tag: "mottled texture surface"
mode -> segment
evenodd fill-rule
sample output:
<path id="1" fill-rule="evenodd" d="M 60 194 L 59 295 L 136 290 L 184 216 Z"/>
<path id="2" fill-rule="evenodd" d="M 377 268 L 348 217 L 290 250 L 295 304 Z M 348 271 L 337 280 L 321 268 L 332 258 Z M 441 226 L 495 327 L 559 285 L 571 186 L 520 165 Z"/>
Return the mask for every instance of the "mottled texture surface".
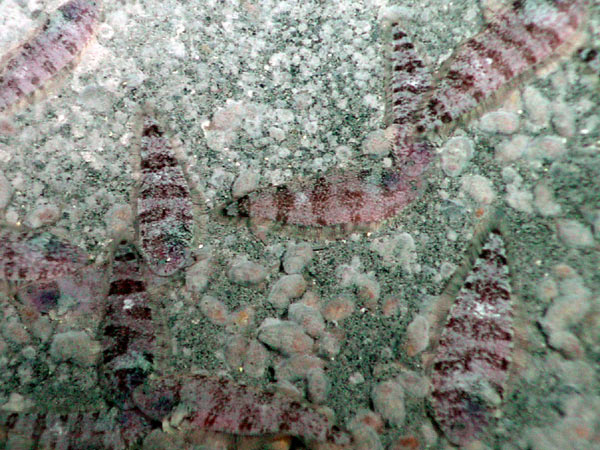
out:
<path id="1" fill-rule="evenodd" d="M 492 232 L 484 245 L 480 254 L 466 278 L 450 311 L 442 332 L 434 360 L 431 378 L 432 386 L 431 400 L 437 421 L 449 440 L 455 444 L 464 445 L 480 437 L 494 421 L 495 411 L 500 405 L 507 379 L 513 344 L 513 317 L 509 273 L 504 243 L 500 234 Z"/>
<path id="2" fill-rule="evenodd" d="M 579 29 L 587 12 L 583 1 L 570 2 L 558 1 L 552 6 L 539 6 L 528 9 L 518 2 L 495 17 L 479 34 L 463 43 L 432 77 L 431 70 L 426 68 L 397 21 L 397 13 L 390 14 L 391 48 L 389 53 L 388 120 L 394 124 L 396 134 L 392 141 L 395 168 L 387 178 L 393 178 L 396 182 L 368 182 L 365 178 L 347 174 L 332 174 L 309 181 L 296 188 L 283 186 L 276 189 L 263 189 L 238 201 L 241 213 L 256 221 L 269 221 L 306 227 L 326 227 L 340 225 L 353 232 L 360 225 L 375 224 L 395 215 L 419 196 L 414 185 L 420 186 L 426 170 L 433 157 L 431 147 L 421 135 L 439 131 L 444 126 L 452 123 L 477 107 L 485 105 L 500 90 L 546 61 L 559 47 L 569 41 Z"/>
<path id="3" fill-rule="evenodd" d="M 240 215 L 256 221 L 270 221 L 305 227 L 324 227 L 340 225 L 348 227 L 348 231 L 352 231 L 354 227 L 375 225 L 387 218 L 391 217 L 417 197 L 421 180 L 409 177 L 404 177 L 393 171 L 380 175 L 382 181 L 369 180 L 369 174 L 346 173 L 324 177 L 294 186 L 285 186 L 258 191 L 243 197 L 237 201 Z"/>
<path id="4" fill-rule="evenodd" d="M 267 436 L 236 436 L 193 428 L 185 418 L 191 416 L 170 386 L 144 391 L 151 399 L 144 403 L 139 392 L 157 378 L 183 381 L 198 376 L 229 379 L 258 392 L 276 390 L 319 402 L 329 420 L 356 437 L 351 450 L 414 447 L 446 450 L 451 444 L 435 420 L 430 400 L 431 373 L 425 369 L 437 338 L 446 320 L 446 312 L 434 323 L 430 314 L 470 248 L 477 225 L 492 208 L 504 211 L 503 239 L 510 259 L 514 305 L 523 309 L 524 325 L 515 327 L 514 376 L 507 382 L 495 423 L 468 445 L 479 449 L 596 450 L 599 436 L 599 253 L 598 141 L 600 130 L 598 75 L 580 56 L 567 57 L 539 70 L 479 120 L 458 123 L 454 141 L 440 142 L 441 161 L 428 162 L 427 183 L 419 197 L 378 230 L 329 242 L 315 242 L 273 230 L 258 240 L 246 227 L 215 219 L 216 207 L 266 185 L 293 187 L 297 179 L 317 179 L 330 170 L 373 173 L 369 181 L 380 185 L 395 163 L 384 119 L 385 39 L 381 21 L 390 5 L 403 9 L 401 27 L 415 44 L 426 67 L 436 68 L 509 2 L 458 0 L 451 3 L 434 0 L 292 1 L 291 0 L 106 2 L 96 36 L 58 92 L 11 115 L 14 133 L 0 136 L 0 222 L 36 224 L 92 254 L 96 266 L 21 296 L 30 283 L 11 283 L 0 291 L 0 416 L 15 419 L 38 413 L 59 416 L 63 439 L 73 438 L 63 421 L 82 412 L 100 412 L 106 422 L 95 422 L 94 429 L 127 431 L 131 443 L 144 436 L 145 448 L 319 449 L 332 447 L 285 435 L 275 446 Z M 134 407 L 120 413 L 111 394 L 99 380 L 101 357 L 93 352 L 102 342 L 104 301 L 88 284 L 110 269 L 113 238 L 125 234 L 134 242 L 135 199 L 131 194 L 141 181 L 130 157 L 139 152 L 139 111 L 147 101 L 156 106 L 157 121 L 172 140 L 193 193 L 196 185 L 204 197 L 207 214 L 194 219 L 202 234 L 195 236 L 193 264 L 167 277 L 151 276 L 147 284 L 158 339 L 168 344 L 155 354 L 156 371 L 132 392 Z M 0 1 L 0 54 L 43 22 L 39 14 L 60 2 Z M 600 5 L 590 4 L 588 48 L 599 48 Z M 283 322 L 266 345 L 257 337 L 272 320 Z M 289 295 L 278 290 L 291 273 L 304 281 Z M 18 436 L 14 426 L 1 422 L 0 447 Z M 304 337 L 302 345 L 276 345 L 292 333 Z M 52 206 L 51 222 L 30 219 Z M 526 0 L 535 7 L 552 2 Z M 383 402 L 387 386 L 395 395 Z"/>
<path id="5" fill-rule="evenodd" d="M 523 6 L 522 2 L 515 2 L 516 10 L 508 9 L 494 17 L 488 26 L 479 34 L 465 42 L 443 66 L 440 70 L 439 79 L 434 81 L 436 88 L 426 97 L 422 116 L 417 119 L 416 125 L 418 132 L 424 132 L 441 127 L 454 121 L 491 97 L 496 91 L 542 63 L 562 45 L 569 41 L 578 30 L 586 17 L 587 11 L 584 0 L 570 1 L 558 0 L 551 5 Z"/>
<path id="6" fill-rule="evenodd" d="M 105 301 L 106 309 L 103 331 L 101 379 L 109 393 L 109 402 L 116 404 L 119 408 L 130 409 L 132 405 L 131 396 L 134 389 L 144 382 L 145 378 L 153 371 L 153 364 L 156 338 L 159 331 L 153 319 L 149 296 L 142 273 L 141 258 L 138 252 L 131 244 L 121 243 L 115 250 L 114 260 L 108 295 Z"/>
<path id="7" fill-rule="evenodd" d="M 188 262 L 192 237 L 193 220 L 191 195 L 186 180 L 169 141 L 153 118 L 146 116 L 144 120 L 140 147 L 141 181 L 137 197 L 138 229 L 141 249 L 147 263 L 153 272 L 161 276 L 168 276 L 184 266 Z"/>
<path id="8" fill-rule="evenodd" d="M 60 276 L 68 274 L 80 269 L 90 261 L 83 250 L 47 232 L 37 232 L 21 230 L 0 229 L 0 279 L 12 281 L 42 281 L 55 279 Z"/>
<path id="9" fill-rule="evenodd" d="M 348 435 L 332 428 L 326 417 L 300 402 L 281 396 L 266 392 L 260 392 L 225 379 L 215 379 L 204 377 L 187 380 L 186 386 L 182 389 L 181 396 L 191 410 L 189 418 L 192 427 L 244 435 L 259 435 L 284 434 L 301 437 L 307 441 L 332 442 L 339 444 L 348 444 L 350 440 Z"/>
<path id="10" fill-rule="evenodd" d="M 14 55 L 10 56 L 0 67 L 0 113 L 11 110 L 15 106 L 24 101 L 37 90 L 42 88 L 46 82 L 55 77 L 74 61 L 93 36 L 97 27 L 100 4 L 99 0 L 71 0 L 59 7 L 42 26 L 38 34 L 30 41 L 23 44 L 14 50 Z"/>

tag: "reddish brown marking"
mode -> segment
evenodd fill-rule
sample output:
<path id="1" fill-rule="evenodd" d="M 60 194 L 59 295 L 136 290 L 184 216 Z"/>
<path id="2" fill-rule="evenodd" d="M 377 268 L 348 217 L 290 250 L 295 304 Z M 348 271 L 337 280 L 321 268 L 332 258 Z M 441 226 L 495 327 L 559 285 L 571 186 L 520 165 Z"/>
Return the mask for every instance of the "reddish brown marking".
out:
<path id="1" fill-rule="evenodd" d="M 504 78 L 503 82 L 507 81 L 513 78 L 515 75 L 511 68 L 501 51 L 498 50 L 491 47 L 486 46 L 486 50 L 484 54 L 486 57 L 492 59 L 494 62 L 494 68 L 501 73 Z"/>
<path id="2" fill-rule="evenodd" d="M 331 201 L 332 195 L 332 184 L 323 178 L 319 178 L 308 195 L 310 205 L 312 205 L 312 211 L 316 216 L 317 225 L 324 226 L 328 225 L 326 217 L 327 213 L 326 204 Z M 345 198 L 339 198 L 340 202 L 344 202 Z"/>
<path id="3" fill-rule="evenodd" d="M 124 252 L 117 255 L 115 255 L 114 260 L 117 262 L 128 262 L 136 260 L 137 258 L 136 254 L 134 252 L 128 251 L 130 252 Z M 120 245 L 124 245 L 122 242 Z"/>
<path id="4" fill-rule="evenodd" d="M 525 60 L 530 67 L 537 63 L 537 58 L 533 50 L 529 46 L 532 40 L 530 36 L 528 36 L 522 24 L 513 20 L 513 26 L 496 23 L 491 24 L 492 29 L 493 31 L 497 30 L 496 34 L 500 40 L 506 44 L 508 48 L 511 48 L 519 52 L 519 53 Z"/>
<path id="5" fill-rule="evenodd" d="M 63 41 L 63 45 L 66 50 L 72 55 L 75 55 L 78 51 L 77 47 L 74 43 L 67 41 Z"/>
<path id="6" fill-rule="evenodd" d="M 459 316 L 450 318 L 446 325 L 447 328 L 461 334 L 465 337 L 469 337 L 478 341 L 511 341 L 512 337 L 510 333 L 504 330 L 503 326 L 494 319 L 490 318 L 482 318 Z"/>
<path id="7" fill-rule="evenodd" d="M 57 69 L 51 61 L 47 60 L 42 64 L 42 66 L 48 73 L 52 75 L 56 73 L 57 71 Z"/>
<path id="8" fill-rule="evenodd" d="M 146 288 L 145 284 L 143 281 L 127 279 L 122 280 L 115 280 L 111 282 L 109 294 L 107 295 L 129 295 L 133 293 L 144 292 Z"/>
<path id="9" fill-rule="evenodd" d="M 6 82 L 6 86 L 12 89 L 16 94 L 19 97 L 23 96 L 24 94 L 20 87 L 18 85 L 17 80 L 13 79 L 11 79 Z"/>
<path id="10" fill-rule="evenodd" d="M 166 167 L 173 167 L 178 164 L 176 159 L 170 154 L 164 151 L 158 152 L 152 152 L 148 157 L 142 158 L 141 167 L 143 170 L 147 170 L 153 172 L 158 171 Z"/>
<path id="11" fill-rule="evenodd" d="M 153 199 L 158 200 L 165 199 L 186 198 L 190 195 L 189 191 L 185 185 L 177 182 L 180 181 L 176 179 L 169 184 L 157 184 L 145 182 L 143 184 L 139 194 L 141 200 L 151 200 Z"/>
<path id="12" fill-rule="evenodd" d="M 138 220 L 142 223 L 149 223 L 158 222 L 167 219 L 173 211 L 173 208 L 167 207 L 155 207 L 148 209 L 144 212 L 138 213 Z"/>
<path id="13" fill-rule="evenodd" d="M 488 350 L 484 348 L 472 347 L 462 351 L 451 359 L 444 359 L 437 361 L 434 365 L 434 370 L 445 377 L 451 369 L 465 373 L 471 372 L 475 372 L 479 370 L 479 363 L 484 362 L 490 366 L 498 370 L 503 371 L 507 371 L 510 362 L 507 358 L 494 352 Z M 471 365 L 472 362 L 478 362 L 477 367 Z"/>
<path id="14" fill-rule="evenodd" d="M 408 61 L 403 64 L 398 64 L 394 65 L 394 71 L 402 71 L 408 73 L 413 73 L 416 68 L 423 68 L 423 62 L 415 58 L 414 58 L 409 61 Z"/>
<path id="15" fill-rule="evenodd" d="M 534 23 L 529 23 L 525 25 L 525 28 L 532 38 L 536 39 L 539 41 L 546 43 L 553 49 L 557 48 L 562 42 L 557 32 L 550 28 L 543 28 Z"/>
<path id="16" fill-rule="evenodd" d="M 285 186 L 277 187 L 275 195 L 275 201 L 277 212 L 276 220 L 282 223 L 287 223 L 288 219 L 288 211 L 294 206 L 295 200 L 295 195 Z"/>
<path id="17" fill-rule="evenodd" d="M 162 132 L 156 124 L 152 124 L 144 129 L 142 135 L 142 136 L 147 137 L 160 137 L 164 134 Z"/>
<path id="18" fill-rule="evenodd" d="M 477 280 L 466 282 L 464 286 L 466 289 L 471 290 L 478 294 L 481 298 L 478 300 L 482 303 L 486 303 L 495 307 L 499 302 L 505 302 L 510 296 L 510 292 L 500 285 L 498 281 L 494 280 Z"/>
<path id="19" fill-rule="evenodd" d="M 155 258 L 160 260 L 170 258 L 177 258 L 185 256 L 185 250 L 178 245 L 185 242 L 185 239 L 179 238 L 177 231 L 176 229 L 172 236 L 166 236 L 168 230 L 162 230 L 164 231 L 163 235 L 154 235 L 150 241 L 147 241 L 149 246 L 151 244 L 155 251 Z M 147 236 L 147 226 L 141 231 L 143 236 Z M 154 261 L 155 264 L 164 262 L 162 261 Z M 190 230 L 186 229 L 181 230 L 185 233 Z"/>

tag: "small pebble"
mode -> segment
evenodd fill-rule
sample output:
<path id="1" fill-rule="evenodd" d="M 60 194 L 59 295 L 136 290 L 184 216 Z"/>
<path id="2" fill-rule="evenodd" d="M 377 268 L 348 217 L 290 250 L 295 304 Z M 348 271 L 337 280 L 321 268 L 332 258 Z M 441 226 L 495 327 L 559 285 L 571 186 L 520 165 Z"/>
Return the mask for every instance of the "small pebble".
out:
<path id="1" fill-rule="evenodd" d="M 186 269 L 185 280 L 185 286 L 187 290 L 193 293 L 198 294 L 204 291 L 208 285 L 211 275 L 215 272 L 214 262 L 211 256 L 200 260 Z"/>
<path id="2" fill-rule="evenodd" d="M 405 418 L 404 391 L 401 385 L 394 381 L 388 380 L 377 384 L 373 389 L 371 393 L 371 398 L 376 411 L 389 423 L 393 426 L 399 426 L 403 425 Z"/>
<path id="3" fill-rule="evenodd" d="M 566 449 L 596 450 L 599 436 L 597 431 L 598 427 L 598 410 L 600 410 L 600 397 L 596 393 L 584 395 L 574 392 L 560 407 L 564 414 L 555 422 L 541 428 L 531 428 L 525 432 L 525 446 L 533 450 Z"/>
<path id="4" fill-rule="evenodd" d="M 29 343 L 31 339 L 30 334 L 20 321 L 15 319 L 10 319 L 3 323 L 2 329 L 2 333 L 5 338 L 10 341 L 16 344 L 23 345 Z"/>
<path id="5" fill-rule="evenodd" d="M 290 299 L 298 298 L 306 291 L 307 284 L 301 274 L 293 274 L 291 275 L 284 275 L 274 284 L 268 296 L 267 301 L 280 310 L 285 310 L 288 306 L 290 302 Z"/>
<path id="6" fill-rule="evenodd" d="M 184 445 L 183 438 L 177 434 L 166 432 L 161 429 L 157 428 L 145 436 L 142 447 L 143 450 L 168 450 L 178 448 L 183 448 Z"/>
<path id="7" fill-rule="evenodd" d="M 251 105 L 244 104 L 244 102 L 240 101 L 239 102 L 228 99 L 225 106 L 216 110 L 210 123 L 205 127 L 205 131 L 210 130 L 216 130 L 220 131 L 235 130 L 241 125 L 241 121 L 249 110 L 249 109 L 253 109 Z"/>
<path id="8" fill-rule="evenodd" d="M 376 308 L 380 293 L 380 285 L 373 277 L 365 274 L 357 274 L 354 281 L 356 288 L 356 293 L 359 298 L 364 301 L 364 306 L 371 310 Z"/>
<path id="9" fill-rule="evenodd" d="M 456 270 L 456 265 L 450 262 L 446 262 L 441 263 L 440 270 L 440 276 L 442 279 L 446 279 L 450 277 Z"/>
<path id="10" fill-rule="evenodd" d="M 268 364 L 269 356 L 268 350 L 258 340 L 252 340 L 247 348 L 247 351 L 243 365 L 244 372 L 248 374 L 250 377 L 259 378 L 263 376 Z"/>
<path id="11" fill-rule="evenodd" d="M 285 139 L 286 135 L 285 131 L 280 128 L 276 127 L 270 127 L 268 131 L 271 138 L 272 138 L 279 142 L 283 141 Z"/>
<path id="12" fill-rule="evenodd" d="M 400 296 L 390 295 L 384 299 L 382 306 L 382 312 L 385 317 L 392 317 L 401 316 L 405 315 L 408 311 L 408 307 L 405 301 L 402 300 Z"/>
<path id="13" fill-rule="evenodd" d="M 570 327 L 580 322 L 586 314 L 590 307 L 591 292 L 584 284 L 579 276 L 574 276 L 560 281 L 558 285 L 558 291 L 560 296 L 555 299 L 549 309 L 547 310 L 542 323 L 545 328 L 557 329 Z"/>
<path id="14" fill-rule="evenodd" d="M 235 446 L 230 445 L 222 450 L 227 450 L 234 448 L 237 450 L 289 450 L 292 443 L 292 438 L 288 436 L 266 437 L 260 436 L 237 436 L 235 440 Z M 202 449 L 209 447 L 201 447 Z"/>
<path id="15" fill-rule="evenodd" d="M 8 401 L 0 407 L 0 411 L 1 410 L 13 413 L 21 413 L 28 410 L 32 406 L 32 402 L 20 394 L 15 392 L 12 392 L 9 397 Z"/>
<path id="16" fill-rule="evenodd" d="M 325 362 L 316 356 L 304 354 L 297 354 L 285 359 L 275 367 L 275 371 L 277 380 L 284 380 L 292 382 L 298 381 L 306 378 L 309 370 L 314 369 L 323 369 L 325 366 Z"/>
<path id="17" fill-rule="evenodd" d="M 350 430 L 352 434 L 353 441 L 352 442 L 352 450 L 385 450 L 378 435 L 376 431 L 372 428 L 368 426 L 358 423 L 355 427 Z"/>
<path id="18" fill-rule="evenodd" d="M 531 139 L 527 136 L 523 135 L 516 135 L 509 140 L 501 142 L 496 149 L 495 158 L 500 161 L 506 163 L 519 160 L 523 155 Z"/>
<path id="19" fill-rule="evenodd" d="M 267 270 L 260 264 L 249 261 L 243 261 L 235 264 L 231 267 L 228 273 L 230 280 L 238 284 L 246 286 L 257 284 L 265 280 L 267 276 Z"/>
<path id="20" fill-rule="evenodd" d="M 238 334 L 227 337 L 224 348 L 224 352 L 225 360 L 232 371 L 237 372 L 242 366 L 243 362 L 246 358 L 247 349 L 249 344 L 248 340 L 240 334 Z"/>
<path id="21" fill-rule="evenodd" d="M 53 325 L 50 319 L 46 316 L 41 316 L 32 324 L 31 329 L 32 334 L 43 342 L 47 342 L 52 335 L 53 329 Z"/>
<path id="22" fill-rule="evenodd" d="M 321 304 L 321 300 L 319 296 L 313 291 L 309 291 L 311 290 L 305 292 L 305 293 L 300 300 L 301 303 L 314 308 L 319 308 Z"/>
<path id="23" fill-rule="evenodd" d="M 3 172 L 0 169 L 0 210 L 3 210 L 10 202 L 12 194 L 12 188 L 11 184 L 5 176 Z"/>
<path id="24" fill-rule="evenodd" d="M 391 149 L 393 136 L 390 136 L 390 133 L 385 130 L 375 130 L 367 135 L 362 144 L 362 150 L 363 154 L 377 158 L 380 158 L 389 154 Z"/>
<path id="25" fill-rule="evenodd" d="M 492 203 L 496 196 L 494 188 L 490 180 L 484 176 L 478 175 L 468 175 L 463 177 L 462 189 L 470 195 L 476 202 L 487 205 Z"/>
<path id="26" fill-rule="evenodd" d="M 119 238 L 125 238 L 133 236 L 133 212 L 130 204 L 116 203 L 107 212 L 104 217 L 110 235 Z"/>
<path id="27" fill-rule="evenodd" d="M 579 277 L 578 273 L 571 267 L 569 265 L 565 264 L 557 264 L 557 265 L 553 267 L 553 271 L 557 278 L 561 280 L 571 278 Z"/>
<path id="28" fill-rule="evenodd" d="M 355 305 L 354 301 L 350 298 L 346 296 L 341 296 L 337 298 L 332 300 L 331 300 L 324 306 L 322 310 L 323 316 L 327 321 L 337 324 L 349 317 L 353 313 L 355 309 Z"/>
<path id="29" fill-rule="evenodd" d="M 519 116 L 515 113 L 503 111 L 494 111 L 484 115 L 480 120 L 479 127 L 484 131 L 491 133 L 496 133 L 511 134 L 517 131 L 519 127 Z"/>
<path id="30" fill-rule="evenodd" d="M 312 259 L 313 255 L 312 245 L 306 243 L 300 243 L 302 244 L 290 245 L 288 248 L 284 256 L 283 263 L 283 269 L 288 274 L 296 274 L 300 273 L 308 262 Z"/>
<path id="31" fill-rule="evenodd" d="M 55 205 L 51 204 L 41 204 L 33 209 L 27 216 L 25 221 L 27 225 L 31 228 L 38 228 L 42 226 L 49 225 L 54 223 L 58 220 L 60 216 L 60 212 L 59 208 Z"/>
<path id="32" fill-rule="evenodd" d="M 545 332 L 548 336 L 548 342 L 551 347 L 558 350 L 569 359 L 580 358 L 583 354 L 583 348 L 578 339 L 569 329 L 583 320 L 590 308 L 590 301 L 591 294 L 578 276 L 574 276 L 561 280 L 558 286 L 559 296 L 555 299 L 543 318 L 539 322 Z"/>
<path id="33" fill-rule="evenodd" d="M 563 330 L 554 330 L 549 335 L 548 344 L 553 348 L 557 350 L 567 358 L 570 359 L 581 359 L 585 352 L 578 338 L 574 334 L 569 331 Z"/>
<path id="34" fill-rule="evenodd" d="M 397 380 L 409 395 L 417 398 L 423 398 L 429 394 L 431 386 L 430 382 L 426 376 L 417 373 L 417 372 L 406 369 L 402 369 L 396 378 Z"/>
<path id="35" fill-rule="evenodd" d="M 248 170 L 240 173 L 233 184 L 232 189 L 232 197 L 236 199 L 240 198 L 257 189 L 259 182 L 259 174 L 253 171 L 248 171 Z"/>
<path id="36" fill-rule="evenodd" d="M 488 22 L 491 20 L 505 8 L 505 4 L 500 0 L 481 0 L 480 3 L 485 20 Z"/>
<path id="37" fill-rule="evenodd" d="M 422 447 L 420 443 L 416 436 L 412 435 L 404 435 L 397 438 L 392 442 L 388 448 L 388 450 L 418 450 Z"/>
<path id="38" fill-rule="evenodd" d="M 214 297 L 206 295 L 201 298 L 199 306 L 202 312 L 208 319 L 209 321 L 215 325 L 223 325 L 227 322 L 228 316 L 228 311 L 226 306 L 220 301 Z"/>
<path id="39" fill-rule="evenodd" d="M 532 201 L 533 203 L 533 195 L 530 191 L 519 189 L 515 184 L 511 184 L 506 187 L 507 192 L 506 197 L 506 201 L 508 205 L 518 211 L 526 213 L 533 213 Z"/>
<path id="40" fill-rule="evenodd" d="M 293 322 L 270 318 L 266 318 L 259 328 L 258 339 L 266 345 L 288 356 L 299 353 L 308 353 L 312 350 L 313 344 L 313 339 L 308 336 L 299 325 Z"/>
<path id="41" fill-rule="evenodd" d="M 553 103 L 552 110 L 552 118 L 551 120 L 555 130 L 561 137 L 572 137 L 575 133 L 576 130 L 575 125 L 575 117 L 572 110 L 564 103 Z"/>
<path id="42" fill-rule="evenodd" d="M 379 434 L 383 433 L 384 427 L 384 422 L 380 415 L 371 410 L 364 408 L 360 408 L 353 417 L 348 424 L 348 429 L 352 429 L 360 424 L 368 426 L 375 430 Z"/>
<path id="43" fill-rule="evenodd" d="M 435 428 L 429 419 L 420 425 L 420 431 L 422 436 L 424 440 L 425 448 L 429 448 L 433 447 L 436 443 L 438 439 L 438 435 Z M 502 450 L 508 450 L 507 448 Z"/>
<path id="44" fill-rule="evenodd" d="M 549 217 L 555 216 L 561 213 L 561 206 L 555 201 L 553 193 L 548 184 L 542 182 L 537 184 L 534 190 L 534 205 L 536 209 L 542 216 Z"/>
<path id="45" fill-rule="evenodd" d="M 330 386 L 330 381 L 322 368 L 312 368 L 307 371 L 306 376 L 307 383 L 308 399 L 313 403 L 318 404 L 322 404 L 326 402 L 329 394 Z"/>
<path id="46" fill-rule="evenodd" d="M 87 109 L 89 109 L 97 113 L 106 114 L 116 100 L 113 94 L 103 87 L 98 85 L 88 85 L 80 92 L 77 98 L 77 102 L 82 105 Z"/>
<path id="47" fill-rule="evenodd" d="M 403 271 L 410 275 L 421 272 L 421 266 L 418 261 L 418 256 L 416 250 L 416 246 L 415 241 L 411 235 L 407 232 L 403 232 L 398 235 L 398 245 L 400 249 L 399 259 L 400 265 Z"/>
<path id="48" fill-rule="evenodd" d="M 349 376 L 348 381 L 351 385 L 355 386 L 361 384 L 365 382 L 365 377 L 359 372 L 354 372 Z"/>
<path id="49" fill-rule="evenodd" d="M 393 236 L 377 238 L 372 240 L 369 249 L 377 253 L 383 260 L 383 264 L 387 266 L 397 266 L 399 261 L 403 270 L 410 274 L 418 272 L 419 268 L 418 259 L 416 254 L 414 241 L 410 234 L 404 232 Z M 354 280 L 363 274 L 361 274 L 355 271 L 354 276 Z"/>
<path id="50" fill-rule="evenodd" d="M 275 388 L 277 392 L 290 398 L 295 398 L 299 400 L 304 399 L 304 395 L 300 391 L 296 385 L 290 381 L 286 380 L 278 380 L 276 384 L 275 383 Z"/>
<path id="51" fill-rule="evenodd" d="M 335 152 L 336 157 L 339 161 L 343 162 L 347 162 L 349 160 L 353 157 L 353 152 L 351 148 L 345 145 L 341 145 L 336 147 Z"/>
<path id="52" fill-rule="evenodd" d="M 454 137 L 447 142 L 442 148 L 441 161 L 442 168 L 446 175 L 454 177 L 459 175 L 462 172 L 474 153 L 474 147 L 472 142 L 470 139 L 463 137 Z"/>
<path id="53" fill-rule="evenodd" d="M 565 138 L 557 136 L 540 136 L 529 143 L 524 152 L 524 156 L 530 160 L 549 161 L 554 161 L 564 156 L 568 151 Z"/>
<path id="54" fill-rule="evenodd" d="M 429 341 L 429 323 L 423 315 L 417 315 L 409 325 L 406 331 L 406 339 L 405 346 L 406 352 L 409 357 L 413 357 L 427 348 Z"/>
<path id="55" fill-rule="evenodd" d="M 248 329 L 254 325 L 255 312 L 255 308 L 250 305 L 244 305 L 231 312 L 227 322 L 228 330 L 236 332 Z"/>
<path id="56" fill-rule="evenodd" d="M 600 297 L 596 297 L 593 303 L 593 306 L 584 319 L 581 329 L 581 340 L 596 354 L 600 353 Z"/>
<path id="57" fill-rule="evenodd" d="M 529 120 L 538 127 L 545 128 L 548 124 L 550 113 L 550 101 L 545 97 L 534 87 L 528 86 L 523 91 L 523 97 L 524 107 L 528 115 Z"/>
<path id="58" fill-rule="evenodd" d="M 318 348 L 317 353 L 321 356 L 331 359 L 338 355 L 341 349 L 341 341 L 339 337 L 332 333 L 324 332 L 320 337 L 318 343 Z"/>
<path id="59" fill-rule="evenodd" d="M 111 40 L 114 35 L 114 30 L 112 26 L 107 23 L 103 23 L 98 26 L 97 34 L 99 39 L 106 40 Z"/>
<path id="60" fill-rule="evenodd" d="M 557 221 L 557 232 L 560 239 L 563 243 L 569 247 L 578 248 L 588 248 L 594 246 L 594 240 L 590 228 L 575 220 L 567 219 L 561 219 Z"/>
<path id="61" fill-rule="evenodd" d="M 290 306 L 288 312 L 288 318 L 302 326 L 306 333 L 310 336 L 315 338 L 321 335 L 325 329 L 325 323 L 321 314 L 317 309 L 302 303 L 295 303 Z"/>
<path id="62" fill-rule="evenodd" d="M 90 366 L 96 363 L 101 353 L 101 348 L 100 343 L 94 340 L 84 331 L 68 331 L 63 333 L 59 333 L 55 335 L 50 347 L 50 354 L 55 361 L 60 362 L 71 360 L 76 363 L 82 366 Z"/>
<path id="63" fill-rule="evenodd" d="M 545 302 L 549 302 L 550 301 L 558 296 L 558 286 L 555 280 L 550 277 L 546 277 L 536 283 L 538 295 L 538 298 Z"/>
<path id="64" fill-rule="evenodd" d="M 188 433 L 183 433 L 187 439 L 184 439 L 184 444 L 174 447 L 170 447 L 171 449 L 180 448 L 180 449 L 187 448 L 201 449 L 222 450 L 230 450 L 235 444 L 235 437 L 224 433 L 206 431 L 202 431 L 198 433 L 194 433 L 193 430 L 188 430 Z"/>

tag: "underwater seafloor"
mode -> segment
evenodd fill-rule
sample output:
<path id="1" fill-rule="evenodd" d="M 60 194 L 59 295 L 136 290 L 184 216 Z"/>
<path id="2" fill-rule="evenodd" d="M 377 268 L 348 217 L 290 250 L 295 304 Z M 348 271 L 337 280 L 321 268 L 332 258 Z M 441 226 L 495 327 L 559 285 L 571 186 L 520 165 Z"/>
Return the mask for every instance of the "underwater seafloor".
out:
<path id="1" fill-rule="evenodd" d="M 85 249 L 99 265 L 107 261 L 112 237 L 131 234 L 130 194 L 135 183 L 131 162 L 141 104 L 150 102 L 182 152 L 190 182 L 201 195 L 204 212 L 197 217 L 196 265 L 164 282 L 156 301 L 163 345 L 155 366 L 163 375 L 213 374 L 261 388 L 274 385 L 329 408 L 339 425 L 356 430 L 357 449 L 452 448 L 432 418 L 428 395 L 430 388 L 425 362 L 434 345 L 428 337 L 437 333 L 429 321 L 437 301 L 460 268 L 481 220 L 491 210 L 501 211 L 515 307 L 519 312 L 518 341 L 506 395 L 496 422 L 481 439 L 468 445 L 473 449 L 600 449 L 600 87 L 599 74 L 574 54 L 514 90 L 501 104 L 457 129 L 439 145 L 439 156 L 422 196 L 379 230 L 334 241 L 313 241 L 288 230 L 271 229 L 259 240 L 244 223 L 215 220 L 213 210 L 236 194 L 337 168 L 389 167 L 392 163 L 384 130 L 385 54 L 381 15 L 392 4 L 405 8 L 407 31 L 431 67 L 437 67 L 459 43 L 484 26 L 485 16 L 500 6 L 500 1 L 280 1 L 106 1 L 97 35 L 72 73 L 40 100 L 11 117 L 14 132 L 0 138 L 0 222 L 49 229 Z M 62 412 L 107 408 L 97 380 L 102 298 L 85 298 L 86 308 L 78 311 L 77 298 L 66 295 L 42 315 L 24 318 L 15 301 L 4 296 L 0 306 L 0 412 L 4 414 L 43 410 Z M 36 27 L 39 14 L 61 2 L 2 0 L 0 8 L 0 54 Z M 298 328 L 289 324 L 302 318 L 315 345 L 304 357 L 282 343 L 297 338 Z M 586 47 L 600 47 L 600 4 L 592 2 Z M 269 346 L 257 339 L 261 325 L 269 317 L 283 320 Z M 373 391 L 386 381 L 398 388 L 386 403 L 373 398 Z M 0 433 L 0 448 L 20 448 L 5 434 Z M 290 312 L 295 302 L 309 307 Z"/>

